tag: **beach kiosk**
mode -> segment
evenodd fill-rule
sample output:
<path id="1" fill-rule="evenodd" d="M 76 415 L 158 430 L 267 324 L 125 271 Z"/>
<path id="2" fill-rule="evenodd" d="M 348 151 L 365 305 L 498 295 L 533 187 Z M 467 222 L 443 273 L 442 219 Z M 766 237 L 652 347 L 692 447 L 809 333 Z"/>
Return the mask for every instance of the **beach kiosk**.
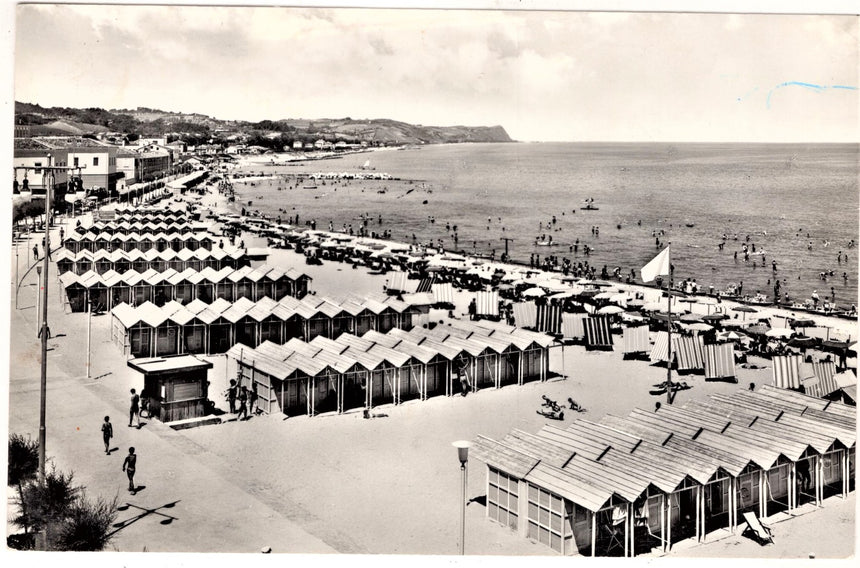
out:
<path id="1" fill-rule="evenodd" d="M 213 367 L 212 363 L 199 359 L 192 355 L 178 355 L 176 356 L 132 359 L 127 362 L 128 366 L 144 375 L 144 387 L 143 392 L 149 399 L 150 416 L 159 418 L 163 423 L 202 417 L 205 415 L 208 387 L 207 372 Z"/>

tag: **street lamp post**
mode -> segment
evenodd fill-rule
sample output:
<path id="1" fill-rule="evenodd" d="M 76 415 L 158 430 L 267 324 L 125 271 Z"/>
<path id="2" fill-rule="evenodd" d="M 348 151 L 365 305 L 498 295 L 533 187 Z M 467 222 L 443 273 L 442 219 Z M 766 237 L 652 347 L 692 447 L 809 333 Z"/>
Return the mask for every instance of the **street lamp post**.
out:
<path id="1" fill-rule="evenodd" d="M 37 336 L 40 337 L 39 332 L 41 328 L 41 321 L 40 317 L 41 311 L 41 302 L 42 298 L 41 294 L 42 286 L 42 282 L 41 278 L 42 272 L 42 265 L 36 265 L 37 279 L 37 283 L 36 314 L 36 326 Z"/>
<path id="2" fill-rule="evenodd" d="M 465 517 L 467 489 L 467 475 L 468 453 L 471 443 L 467 441 L 462 440 L 451 443 L 457 449 L 462 477 L 462 493 L 460 501 L 461 522 L 460 547 L 460 555 L 465 555 Z"/>
<path id="3" fill-rule="evenodd" d="M 41 330 L 41 354 L 40 377 L 40 415 L 39 438 L 39 474 L 41 479 L 45 481 L 46 441 L 46 396 L 47 362 L 48 320 L 48 284 L 50 240 L 51 200 L 54 182 L 54 171 L 50 170 L 47 179 L 45 207 L 46 205 L 45 244 L 43 254 L 43 275 L 40 279 L 42 295 L 41 316 L 42 321 Z M 51 167 L 51 155 L 48 153 L 48 166 Z"/>
<path id="4" fill-rule="evenodd" d="M 88 312 L 87 319 L 87 341 L 86 364 L 86 379 L 90 379 L 91 375 L 91 329 L 92 307 L 89 288 L 86 295 Z"/>

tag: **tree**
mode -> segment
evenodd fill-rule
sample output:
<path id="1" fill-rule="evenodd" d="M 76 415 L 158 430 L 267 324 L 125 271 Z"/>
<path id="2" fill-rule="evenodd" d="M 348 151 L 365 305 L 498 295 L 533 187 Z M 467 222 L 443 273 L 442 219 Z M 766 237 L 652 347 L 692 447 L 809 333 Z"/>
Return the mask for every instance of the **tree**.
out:
<path id="1" fill-rule="evenodd" d="M 17 486 L 27 480 L 35 478 L 38 468 L 38 442 L 27 437 L 17 434 L 12 434 L 9 439 L 8 446 L 8 484 Z"/>

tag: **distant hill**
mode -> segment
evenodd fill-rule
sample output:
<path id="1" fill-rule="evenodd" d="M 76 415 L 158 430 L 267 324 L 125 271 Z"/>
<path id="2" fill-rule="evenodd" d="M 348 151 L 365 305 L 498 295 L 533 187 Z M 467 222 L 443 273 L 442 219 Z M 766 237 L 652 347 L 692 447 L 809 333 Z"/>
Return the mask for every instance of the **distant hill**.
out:
<path id="1" fill-rule="evenodd" d="M 357 120 L 349 118 L 342 119 L 286 119 L 277 122 L 297 132 L 317 133 L 320 137 L 328 140 L 341 139 L 358 142 L 383 142 L 387 144 L 419 144 L 477 142 L 513 142 L 502 126 L 451 126 L 447 127 L 415 125 L 389 119 L 375 119 Z"/>
<path id="2" fill-rule="evenodd" d="M 78 109 L 62 107 L 43 108 L 39 104 L 15 102 L 16 124 L 30 124 L 34 133 L 44 129 L 64 134 L 84 134 L 108 131 L 144 136 L 163 134 L 173 135 L 193 142 L 214 139 L 236 140 L 242 138 L 273 147 L 296 140 L 307 142 L 322 139 L 333 142 L 340 141 L 355 143 L 366 142 L 373 145 L 394 145 L 481 142 L 513 142 L 502 126 L 434 126 L 414 125 L 390 119 L 289 119 L 254 122 L 221 120 L 196 113 L 178 113 L 148 108 L 107 110 L 96 108 Z"/>

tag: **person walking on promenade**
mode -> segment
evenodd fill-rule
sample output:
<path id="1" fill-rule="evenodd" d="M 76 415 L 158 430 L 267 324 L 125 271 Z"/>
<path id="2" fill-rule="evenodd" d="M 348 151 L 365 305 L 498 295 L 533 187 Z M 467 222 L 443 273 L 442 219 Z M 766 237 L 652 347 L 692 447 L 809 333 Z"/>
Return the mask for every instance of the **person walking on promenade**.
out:
<path id="1" fill-rule="evenodd" d="M 227 393 L 227 397 L 229 405 L 229 413 L 236 413 L 236 403 L 237 393 L 238 387 L 235 379 L 230 379 L 229 386 Z"/>
<path id="2" fill-rule="evenodd" d="M 38 244 L 34 244 L 33 246 L 33 250 L 34 260 L 38 261 L 39 259 L 39 253 Z"/>
<path id="3" fill-rule="evenodd" d="M 130 401 L 129 416 L 129 422 L 128 426 L 131 427 L 135 418 L 137 419 L 137 428 L 140 429 L 140 399 L 139 395 L 137 395 L 136 391 L 133 387 L 130 391 L 131 395 Z"/>
<path id="4" fill-rule="evenodd" d="M 258 398 L 257 389 L 257 385 L 256 381 L 252 381 L 252 386 L 251 390 L 249 394 L 248 415 L 253 415 L 255 411 L 255 406 L 257 403 Z"/>
<path id="5" fill-rule="evenodd" d="M 247 419 L 248 415 L 247 408 L 247 402 L 248 398 L 247 387 L 242 386 L 238 396 L 239 404 L 237 420 Z"/>
<path id="6" fill-rule="evenodd" d="M 113 436 L 113 429 L 110 420 L 109 416 L 105 416 L 104 421 L 101 427 L 104 442 L 105 446 L 105 451 L 106 455 L 110 455 L 110 441 Z"/>
<path id="7" fill-rule="evenodd" d="M 137 457 L 134 447 L 130 447 L 129 452 L 123 463 L 122 470 L 127 473 L 127 475 L 129 482 L 128 490 L 134 495 L 136 494 L 136 487 L 134 483 L 134 477 L 136 470 L 136 463 Z"/>

